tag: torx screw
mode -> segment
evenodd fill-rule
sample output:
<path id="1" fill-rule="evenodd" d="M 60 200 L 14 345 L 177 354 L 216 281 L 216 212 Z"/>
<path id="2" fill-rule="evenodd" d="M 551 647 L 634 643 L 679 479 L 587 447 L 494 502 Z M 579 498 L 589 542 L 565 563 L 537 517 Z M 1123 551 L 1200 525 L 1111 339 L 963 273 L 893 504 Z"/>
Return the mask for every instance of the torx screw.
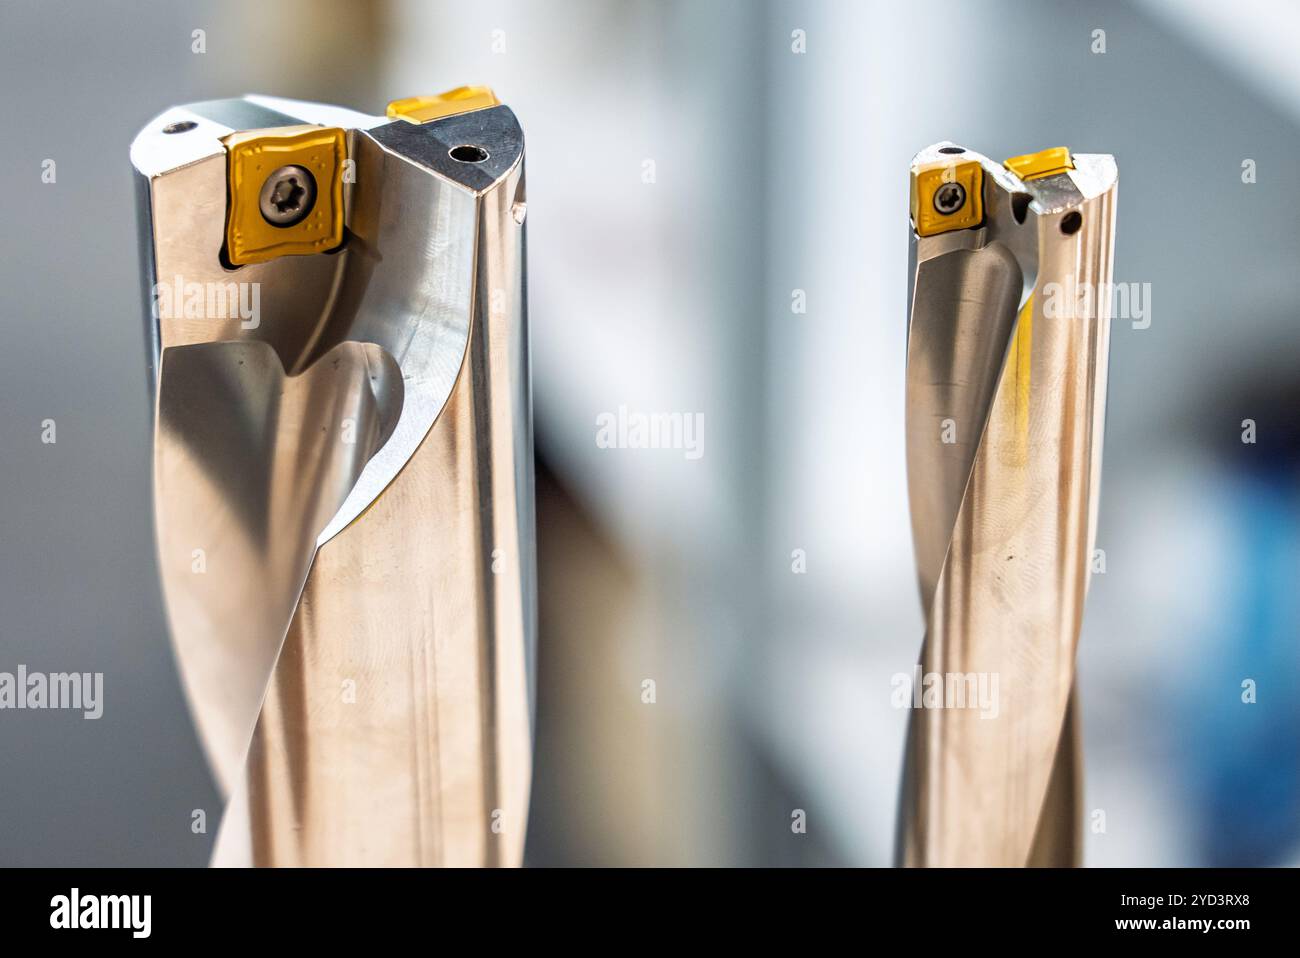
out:
<path id="1" fill-rule="evenodd" d="M 265 220 L 273 226 L 289 227 L 303 220 L 313 208 L 316 197 L 316 181 L 310 172 L 301 166 L 287 165 L 276 170 L 265 180 L 259 195 L 259 208 Z"/>
<path id="2" fill-rule="evenodd" d="M 934 210 L 943 215 L 950 215 L 958 211 L 964 206 L 966 199 L 966 191 L 962 185 L 954 182 L 942 184 L 935 192 L 933 200 Z"/>

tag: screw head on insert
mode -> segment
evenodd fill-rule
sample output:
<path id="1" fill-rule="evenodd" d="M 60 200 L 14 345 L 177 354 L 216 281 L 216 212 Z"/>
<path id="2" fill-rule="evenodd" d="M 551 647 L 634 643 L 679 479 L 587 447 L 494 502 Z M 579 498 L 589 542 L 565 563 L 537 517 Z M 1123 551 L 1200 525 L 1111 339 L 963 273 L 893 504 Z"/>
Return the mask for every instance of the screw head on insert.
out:
<path id="1" fill-rule="evenodd" d="M 950 182 L 941 185 L 934 193 L 933 202 L 934 209 L 942 215 L 950 215 L 960 210 L 966 202 L 966 191 L 960 183 Z"/>
<path id="2" fill-rule="evenodd" d="M 315 178 L 307 169 L 296 165 L 286 165 L 272 172 L 263 184 L 259 196 L 259 206 L 262 216 L 269 224 L 279 227 L 289 227 L 301 222 L 311 211 L 315 202 L 317 190 Z"/>

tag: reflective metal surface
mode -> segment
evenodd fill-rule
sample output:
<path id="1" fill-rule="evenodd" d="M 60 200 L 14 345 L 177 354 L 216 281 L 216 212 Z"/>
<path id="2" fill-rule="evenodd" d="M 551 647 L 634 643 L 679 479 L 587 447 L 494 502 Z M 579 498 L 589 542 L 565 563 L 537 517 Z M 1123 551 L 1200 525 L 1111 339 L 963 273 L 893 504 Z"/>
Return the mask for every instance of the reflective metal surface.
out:
<path id="1" fill-rule="evenodd" d="M 310 104 L 253 97 L 170 109 L 137 136 L 131 156 L 140 178 L 157 409 L 154 489 L 159 561 L 171 632 L 187 696 L 214 774 L 230 802 L 213 859 L 220 864 L 519 864 L 522 854 L 531 754 L 531 660 L 534 629 L 531 417 L 523 275 L 523 140 L 512 112 L 502 106 L 416 125 Z M 227 189 L 223 135 L 306 122 L 346 129 L 352 174 L 343 178 L 346 234 L 341 250 L 229 268 L 222 255 Z M 483 162 L 459 164 L 447 152 L 462 143 L 483 146 Z M 176 308 L 197 290 L 202 308 Z M 227 309 L 231 297 L 256 309 Z M 214 312 L 212 289 L 227 291 Z"/>
<path id="2" fill-rule="evenodd" d="M 1106 387 L 1116 169 L 1110 156 L 1075 154 L 1073 170 L 1027 182 L 981 156 L 941 142 L 917 155 L 912 168 L 950 156 L 979 161 L 983 169 L 983 226 L 912 239 L 907 367 L 907 448 L 909 493 L 919 584 L 927 628 L 919 673 L 938 676 L 940 695 L 911 712 L 899 825 L 898 858 L 905 865 L 1077 864 L 1079 843 L 1078 778 L 1073 701 L 1074 662 L 1096 528 Z M 993 707 L 975 707 L 942 690 L 993 689 Z"/>

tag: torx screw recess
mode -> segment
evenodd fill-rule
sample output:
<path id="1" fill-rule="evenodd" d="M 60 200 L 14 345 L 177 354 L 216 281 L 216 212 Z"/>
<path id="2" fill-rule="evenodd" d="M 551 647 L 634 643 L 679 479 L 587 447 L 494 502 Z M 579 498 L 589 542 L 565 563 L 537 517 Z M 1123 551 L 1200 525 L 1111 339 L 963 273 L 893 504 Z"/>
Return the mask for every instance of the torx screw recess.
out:
<path id="1" fill-rule="evenodd" d="M 966 191 L 960 183 L 943 183 L 935 192 L 933 200 L 934 209 L 942 215 L 950 215 L 958 211 L 964 206 L 966 199 Z"/>
<path id="2" fill-rule="evenodd" d="M 276 170 L 265 180 L 259 195 L 259 208 L 264 219 L 273 226 L 288 227 L 299 223 L 310 213 L 316 198 L 316 181 L 310 172 L 301 166 L 287 165 Z"/>

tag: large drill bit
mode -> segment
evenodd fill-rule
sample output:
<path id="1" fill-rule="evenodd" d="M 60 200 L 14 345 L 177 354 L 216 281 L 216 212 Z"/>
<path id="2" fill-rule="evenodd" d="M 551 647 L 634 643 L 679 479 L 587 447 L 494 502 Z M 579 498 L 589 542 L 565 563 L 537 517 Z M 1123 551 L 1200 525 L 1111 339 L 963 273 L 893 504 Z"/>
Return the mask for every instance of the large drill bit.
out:
<path id="1" fill-rule="evenodd" d="M 908 484 L 916 559 L 926 629 L 908 738 L 899 822 L 899 862 L 906 865 L 1072 865 L 1080 861 L 1080 779 L 1074 698 L 1075 657 L 1095 538 L 1104 421 L 1117 172 L 1112 157 L 1051 149 L 998 164 L 949 142 L 918 153 L 911 166 L 911 261 L 906 383 Z"/>
<path id="2" fill-rule="evenodd" d="M 131 146 L 139 184 L 155 403 L 154 493 L 159 565 L 169 626 L 191 712 L 220 790 L 228 801 L 213 857 L 215 863 L 330 865 L 518 864 L 522 856 L 531 756 L 531 646 L 534 629 L 531 419 L 523 277 L 523 138 L 513 114 L 483 88 L 462 88 L 444 96 L 395 101 L 383 118 L 315 104 L 255 97 L 173 107 L 147 126 Z"/>

